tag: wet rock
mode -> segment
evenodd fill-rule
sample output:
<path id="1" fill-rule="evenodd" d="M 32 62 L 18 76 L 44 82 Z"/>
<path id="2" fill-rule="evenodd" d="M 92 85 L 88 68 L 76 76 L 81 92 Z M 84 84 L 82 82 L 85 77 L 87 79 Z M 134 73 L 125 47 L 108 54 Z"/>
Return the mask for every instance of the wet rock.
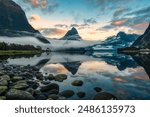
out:
<path id="1" fill-rule="evenodd" d="M 36 66 L 35 66 L 31 68 L 33 69 L 31 70 L 35 71 L 39 71 L 40 68 Z"/>
<path id="2" fill-rule="evenodd" d="M 36 89 L 40 86 L 39 83 L 36 82 L 32 84 L 32 88 L 35 89 Z"/>
<path id="3" fill-rule="evenodd" d="M 33 96 L 35 91 L 35 90 L 31 88 L 28 88 L 26 91 L 32 94 Z"/>
<path id="4" fill-rule="evenodd" d="M 49 98 L 53 100 L 57 100 L 59 97 L 59 96 L 55 94 L 52 94 L 48 96 L 48 100 Z"/>
<path id="5" fill-rule="evenodd" d="M 1 71 L 0 72 L 0 76 L 4 75 L 5 73 Z"/>
<path id="6" fill-rule="evenodd" d="M 67 75 L 63 74 L 59 74 L 55 76 L 55 81 L 62 82 L 67 79 Z"/>
<path id="7" fill-rule="evenodd" d="M 4 79 L 1 79 L 0 82 L 0 86 L 7 86 L 8 85 L 8 81 Z"/>
<path id="8" fill-rule="evenodd" d="M 10 81 L 10 76 L 8 75 L 2 75 L 4 76 L 0 76 L 0 80 L 5 80 Z"/>
<path id="9" fill-rule="evenodd" d="M 13 82 L 16 82 L 22 80 L 24 79 L 20 76 L 14 76 L 12 79 Z"/>
<path id="10" fill-rule="evenodd" d="M 0 86 L 0 95 L 4 95 L 2 94 L 6 93 L 7 89 L 8 89 L 7 86 Z"/>
<path id="11" fill-rule="evenodd" d="M 32 80 L 26 80 L 27 84 L 30 85 L 34 84 L 36 82 Z"/>
<path id="12" fill-rule="evenodd" d="M 93 99 L 94 100 L 116 100 L 118 98 L 113 95 L 109 93 L 105 92 L 101 92 L 97 94 L 96 94 Z"/>
<path id="13" fill-rule="evenodd" d="M 50 84 L 50 81 L 42 81 L 42 84 L 46 85 Z"/>
<path id="14" fill-rule="evenodd" d="M 85 97 L 85 93 L 83 92 L 78 92 L 77 95 L 80 99 L 81 98 Z"/>
<path id="15" fill-rule="evenodd" d="M 49 74 L 49 77 L 48 75 L 47 79 L 52 80 L 54 80 L 55 76 L 54 78 L 53 74 Z"/>
<path id="16" fill-rule="evenodd" d="M 6 94 L 6 99 L 11 100 L 34 100 L 35 99 L 29 92 L 20 90 L 12 89 Z"/>
<path id="17" fill-rule="evenodd" d="M 28 88 L 29 87 L 28 84 L 24 83 L 17 83 L 13 88 L 15 89 L 24 90 Z"/>
<path id="18" fill-rule="evenodd" d="M 34 76 L 30 73 L 28 71 L 26 74 L 26 77 L 31 78 Z"/>
<path id="19" fill-rule="evenodd" d="M 47 98 L 45 95 L 41 94 L 42 95 L 38 95 L 34 98 L 36 98 L 36 100 L 46 100 Z"/>
<path id="20" fill-rule="evenodd" d="M 11 77 L 9 78 L 12 78 L 14 77 L 14 74 L 15 73 L 11 72 L 7 74 Z"/>
<path id="21" fill-rule="evenodd" d="M 82 86 L 83 85 L 83 81 L 79 80 L 76 80 L 72 82 L 72 85 L 75 86 Z"/>
<path id="22" fill-rule="evenodd" d="M 54 89 L 52 90 L 51 91 L 50 89 L 49 94 L 58 94 L 60 92 L 58 90 Z"/>
<path id="23" fill-rule="evenodd" d="M 27 81 L 25 80 L 19 80 L 21 81 L 17 81 L 16 84 L 27 83 Z"/>
<path id="24" fill-rule="evenodd" d="M 42 80 L 44 79 L 43 75 L 41 73 L 37 73 L 36 76 L 37 79 Z"/>
<path id="25" fill-rule="evenodd" d="M 0 96 L 0 100 L 6 100 L 6 97 L 4 96 Z"/>
<path id="26" fill-rule="evenodd" d="M 62 92 L 61 91 L 60 95 L 65 97 L 68 98 L 72 97 L 75 93 L 73 92 L 75 91 L 70 90 L 66 90 Z"/>
<path id="27" fill-rule="evenodd" d="M 95 87 L 94 90 L 97 92 L 101 92 L 103 90 L 99 87 Z"/>
<path id="28" fill-rule="evenodd" d="M 33 96 L 35 97 L 39 95 L 42 95 L 42 92 L 39 90 L 35 90 Z"/>
<path id="29" fill-rule="evenodd" d="M 53 83 L 42 87 L 41 86 L 41 91 L 44 92 L 45 92 L 55 89 L 59 91 L 59 86 L 57 84 Z"/>

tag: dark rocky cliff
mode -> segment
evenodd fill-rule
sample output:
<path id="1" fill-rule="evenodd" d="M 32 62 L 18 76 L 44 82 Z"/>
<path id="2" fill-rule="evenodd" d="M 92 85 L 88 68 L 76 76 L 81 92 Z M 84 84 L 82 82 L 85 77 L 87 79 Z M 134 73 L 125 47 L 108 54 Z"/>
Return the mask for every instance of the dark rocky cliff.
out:
<path id="1" fill-rule="evenodd" d="M 26 17 L 25 13 L 20 6 L 11 0 L 0 0 L 0 36 L 18 37 L 25 36 L 33 36 L 35 37 L 40 41 L 44 43 L 49 43 L 49 42 L 46 38 L 41 35 L 39 31 L 34 29 L 29 23 Z"/>
<path id="2" fill-rule="evenodd" d="M 139 37 L 133 44 L 132 46 L 134 47 L 145 48 L 150 48 L 150 23 L 144 34 Z"/>

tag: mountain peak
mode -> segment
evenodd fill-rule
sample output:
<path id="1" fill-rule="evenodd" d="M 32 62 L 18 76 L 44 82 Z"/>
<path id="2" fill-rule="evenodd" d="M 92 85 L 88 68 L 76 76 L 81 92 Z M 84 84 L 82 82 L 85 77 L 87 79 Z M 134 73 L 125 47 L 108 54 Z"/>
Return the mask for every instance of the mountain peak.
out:
<path id="1" fill-rule="evenodd" d="M 117 35 L 118 36 L 122 36 L 120 37 L 127 35 L 125 32 L 120 31 Z"/>
<path id="2" fill-rule="evenodd" d="M 72 29 L 68 31 L 65 35 L 65 38 L 67 36 L 78 35 L 78 32 L 76 28 L 74 26 Z"/>
<path id="3" fill-rule="evenodd" d="M 71 30 L 68 31 L 63 38 L 60 39 L 63 40 L 73 40 L 77 41 L 81 40 L 81 37 L 80 37 L 78 32 L 76 28 L 74 27 L 72 27 Z"/>

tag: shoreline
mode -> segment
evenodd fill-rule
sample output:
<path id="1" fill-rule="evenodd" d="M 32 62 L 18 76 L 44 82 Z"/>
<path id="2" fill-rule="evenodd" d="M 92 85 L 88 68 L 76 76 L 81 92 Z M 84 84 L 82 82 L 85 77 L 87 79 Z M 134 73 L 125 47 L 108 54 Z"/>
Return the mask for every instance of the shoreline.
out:
<path id="1" fill-rule="evenodd" d="M 5 50 L 7 51 L 3 50 L 0 50 L 0 55 L 28 55 L 39 54 L 43 52 L 44 51 L 32 50 Z"/>

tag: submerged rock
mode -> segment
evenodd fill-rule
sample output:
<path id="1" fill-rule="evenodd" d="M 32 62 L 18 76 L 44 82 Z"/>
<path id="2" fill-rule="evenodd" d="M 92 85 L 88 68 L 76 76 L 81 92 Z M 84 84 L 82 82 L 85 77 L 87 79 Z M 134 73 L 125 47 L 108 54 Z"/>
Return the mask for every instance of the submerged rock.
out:
<path id="1" fill-rule="evenodd" d="M 55 76 L 55 81 L 62 82 L 67 79 L 67 75 L 63 74 L 59 74 Z"/>
<path id="2" fill-rule="evenodd" d="M 57 84 L 54 83 L 41 87 L 40 91 L 41 90 L 43 92 L 45 92 L 55 89 L 59 91 L 59 86 Z"/>
<path id="3" fill-rule="evenodd" d="M 93 89 L 97 92 L 101 92 L 102 90 L 103 89 L 99 87 L 96 87 Z"/>
<path id="4" fill-rule="evenodd" d="M 105 92 L 101 92 L 97 94 L 96 94 L 93 99 L 94 100 L 116 100 L 118 98 L 113 95 L 109 93 Z"/>
<path id="5" fill-rule="evenodd" d="M 85 92 L 78 92 L 77 95 L 80 99 L 81 98 L 85 97 L 86 93 L 85 95 Z"/>
<path id="6" fill-rule="evenodd" d="M 60 95 L 65 97 L 68 98 L 72 97 L 75 93 L 73 92 L 75 91 L 70 90 L 66 90 L 62 92 L 61 91 Z"/>
<path id="7" fill-rule="evenodd" d="M 75 86 L 82 86 L 83 85 L 83 81 L 79 80 L 76 80 L 72 82 L 72 85 Z"/>
<path id="8" fill-rule="evenodd" d="M 11 100 L 34 100 L 35 99 L 29 92 L 20 90 L 12 89 L 6 94 L 6 99 Z"/>

